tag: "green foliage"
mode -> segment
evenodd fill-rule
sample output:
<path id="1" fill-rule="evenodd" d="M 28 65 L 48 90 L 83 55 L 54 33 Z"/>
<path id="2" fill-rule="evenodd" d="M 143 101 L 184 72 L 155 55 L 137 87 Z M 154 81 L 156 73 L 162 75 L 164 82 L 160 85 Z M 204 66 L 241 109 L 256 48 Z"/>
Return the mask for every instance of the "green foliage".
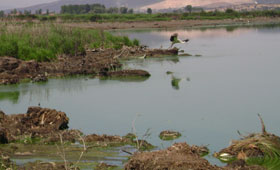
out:
<path id="1" fill-rule="evenodd" d="M 14 26 L 11 32 L 7 27 L 3 27 L 0 31 L 0 56 L 10 56 L 21 59 L 26 60 L 49 61 L 56 59 L 57 56 L 63 54 L 70 56 L 84 55 L 86 51 L 85 47 L 87 46 L 93 48 L 112 48 L 119 49 L 124 46 L 138 46 L 140 41 L 136 40 L 131 41 L 128 37 L 118 36 L 114 36 L 110 33 L 96 30 L 90 30 L 75 28 L 68 28 L 55 25 L 49 25 L 45 24 L 41 26 L 36 26 L 27 24 L 22 26 Z"/>
<path id="2" fill-rule="evenodd" d="M 148 8 L 147 11 L 148 14 L 152 14 L 152 9 L 150 8 Z"/>
<path id="3" fill-rule="evenodd" d="M 0 14 L 0 18 L 5 16 L 4 10 L 3 12 L 1 9 Z"/>
<path id="4" fill-rule="evenodd" d="M 129 13 L 131 14 L 134 12 L 133 9 L 129 9 L 126 7 L 122 7 L 118 8 L 116 7 L 112 7 L 107 9 L 104 5 L 100 4 L 84 4 L 82 5 L 65 5 L 61 7 L 61 14 L 96 14 L 113 13 L 118 13 L 125 14 Z"/>
<path id="5" fill-rule="evenodd" d="M 191 13 L 193 8 L 192 5 L 187 5 L 185 8 L 185 10 L 189 12 L 190 13 Z"/>

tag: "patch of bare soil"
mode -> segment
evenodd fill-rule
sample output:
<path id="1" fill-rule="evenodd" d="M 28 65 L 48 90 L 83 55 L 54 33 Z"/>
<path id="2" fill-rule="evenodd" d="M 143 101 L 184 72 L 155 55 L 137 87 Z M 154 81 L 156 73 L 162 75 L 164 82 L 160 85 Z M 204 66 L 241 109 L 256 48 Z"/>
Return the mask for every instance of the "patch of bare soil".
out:
<path id="1" fill-rule="evenodd" d="M 200 155 L 197 151 L 197 150 L 185 143 L 177 143 L 165 150 L 156 151 L 150 152 L 135 153 L 129 161 L 125 166 L 125 170 L 184 170 L 188 169 L 199 170 L 205 169 L 209 170 L 213 170 L 220 169 L 217 167 L 212 165 L 206 160 L 200 157 Z"/>
<path id="2" fill-rule="evenodd" d="M 90 74 L 97 75 L 101 73 L 104 74 L 112 70 L 121 69 L 122 65 L 119 61 L 119 59 L 126 59 L 142 57 L 157 57 L 165 55 L 178 55 L 178 49 L 148 49 L 144 47 L 125 47 L 121 50 L 107 49 L 95 49 L 87 51 L 86 55 L 76 56 L 60 56 L 57 60 L 49 62 L 24 61 L 11 57 L 0 57 L 0 84 L 15 84 L 19 82 L 24 79 L 30 79 L 35 82 L 42 81 L 46 81 L 48 77 L 56 77 L 72 75 L 88 75 Z M 128 72 L 123 72 L 124 77 L 126 74 L 133 74 L 129 70 Z M 139 73 L 141 77 L 143 72 L 137 72 L 137 71 L 133 73 L 134 74 Z M 108 73 L 111 74 L 116 74 L 118 73 Z M 121 76 L 123 75 L 119 74 Z"/>
<path id="3" fill-rule="evenodd" d="M 226 167 L 219 167 L 215 165 L 211 165 L 207 160 L 201 157 L 201 151 L 204 151 L 204 147 L 195 146 L 190 146 L 185 143 L 177 143 L 164 150 L 149 152 L 139 152 L 134 154 L 125 166 L 125 170 L 189 170 L 187 169 L 196 170 L 262 170 L 265 168 L 258 166 L 248 166 L 243 162 L 237 162 Z"/>

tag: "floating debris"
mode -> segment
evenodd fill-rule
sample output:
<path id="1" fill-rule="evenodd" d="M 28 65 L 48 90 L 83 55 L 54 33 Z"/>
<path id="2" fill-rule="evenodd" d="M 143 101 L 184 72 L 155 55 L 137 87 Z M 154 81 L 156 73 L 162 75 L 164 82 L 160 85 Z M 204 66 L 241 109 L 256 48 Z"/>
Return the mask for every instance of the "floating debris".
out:
<path id="1" fill-rule="evenodd" d="M 173 131 L 167 131 L 169 130 L 165 131 L 162 131 L 159 136 L 160 139 L 163 140 L 172 140 L 177 139 L 181 137 L 181 133 Z"/>

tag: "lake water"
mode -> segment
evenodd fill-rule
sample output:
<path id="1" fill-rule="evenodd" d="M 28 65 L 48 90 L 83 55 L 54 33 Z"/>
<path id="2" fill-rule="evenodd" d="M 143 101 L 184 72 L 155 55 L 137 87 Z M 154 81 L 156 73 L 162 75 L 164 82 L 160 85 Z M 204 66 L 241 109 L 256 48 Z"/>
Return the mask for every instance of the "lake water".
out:
<path id="1" fill-rule="evenodd" d="M 129 61 L 125 63 L 125 68 L 137 68 L 149 71 L 152 76 L 144 81 L 126 81 L 77 78 L 65 79 L 51 79 L 47 83 L 39 84 L 28 83 L 10 86 L 0 86 L 0 109 L 8 114 L 17 113 L 25 113 L 29 106 L 36 106 L 40 102 L 42 107 L 52 108 L 66 112 L 70 120 L 70 128 L 80 129 L 87 134 L 95 133 L 100 134 L 111 134 L 124 135 L 132 130 L 132 121 L 136 118 L 135 125 L 138 136 L 142 136 L 147 129 L 151 129 L 151 135 L 147 140 L 160 148 L 168 147 L 174 142 L 181 142 L 185 141 L 190 144 L 207 145 L 212 153 L 228 146 L 232 139 L 239 139 L 237 130 L 244 134 L 261 131 L 261 124 L 256 114 L 261 113 L 268 131 L 280 136 L 279 122 L 280 118 L 280 75 L 280 57 L 279 53 L 280 27 L 265 27 L 233 28 L 224 28 L 183 29 L 171 30 L 153 30 L 123 31 L 113 32 L 117 34 L 124 34 L 130 37 L 139 39 L 141 43 L 153 48 L 166 48 L 170 46 L 169 37 L 175 32 L 179 33 L 179 37 L 190 39 L 190 43 L 175 45 L 189 54 L 202 56 L 180 57 L 169 57 L 162 59 L 142 59 Z M 162 130 L 174 130 L 183 133 L 181 138 L 171 142 L 163 142 L 157 137 Z M 165 73 L 172 70 L 175 77 L 189 80 L 182 80 L 177 89 L 171 86 L 172 76 Z M 219 163 L 209 155 L 208 159 L 213 163 Z"/>

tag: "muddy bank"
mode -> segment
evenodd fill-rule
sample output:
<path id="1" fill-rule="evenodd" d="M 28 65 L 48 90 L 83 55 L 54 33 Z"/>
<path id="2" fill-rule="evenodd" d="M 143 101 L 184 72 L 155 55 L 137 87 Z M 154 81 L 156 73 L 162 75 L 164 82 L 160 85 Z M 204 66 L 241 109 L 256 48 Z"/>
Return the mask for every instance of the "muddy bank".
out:
<path id="1" fill-rule="evenodd" d="M 56 61 L 48 62 L 24 61 L 11 57 L 0 57 L 0 84 L 15 84 L 27 79 L 31 80 L 34 82 L 43 81 L 47 81 L 48 77 L 57 77 L 73 75 L 108 75 L 114 75 L 118 74 L 118 76 L 135 75 L 142 76 L 143 72 L 131 71 L 113 73 L 109 71 L 122 69 L 122 65 L 119 60 L 122 59 L 126 59 L 143 57 L 157 57 L 167 55 L 178 55 L 178 49 L 148 49 L 145 47 L 125 47 L 121 50 L 107 49 L 106 50 L 100 49 L 94 49 L 88 50 L 84 56 L 60 56 Z M 143 76 L 147 76 L 146 72 Z"/>
<path id="2" fill-rule="evenodd" d="M 202 153 L 206 148 L 193 145 L 195 146 L 190 146 L 185 143 L 177 143 L 164 150 L 149 152 L 135 153 L 128 162 L 125 166 L 125 170 L 156 170 L 184 170 L 188 169 L 197 170 L 262 170 L 266 168 L 258 166 L 252 165 L 254 166 L 249 166 L 244 163 L 240 162 L 223 167 L 219 167 L 211 164 L 205 159 L 201 157 Z"/>
<path id="3" fill-rule="evenodd" d="M 119 22 L 108 22 L 100 23 L 94 22 L 72 23 L 63 23 L 63 25 L 72 27 L 89 28 L 105 29 L 109 30 L 118 29 L 134 29 L 155 28 L 172 28 L 193 27 L 218 26 L 222 26 L 227 25 L 231 26 L 238 25 L 253 25 L 274 24 L 279 24 L 280 22 L 280 18 L 275 17 L 271 18 L 267 17 L 259 17 L 255 18 L 245 18 L 235 19 L 213 20 L 183 20 L 161 21 L 143 21 Z"/>
<path id="4" fill-rule="evenodd" d="M 152 152 L 146 152 L 138 153 L 134 154 L 127 164 L 125 166 L 125 170 L 156 170 L 154 169 L 161 170 L 169 169 L 172 170 L 180 170 L 191 169 L 195 170 L 202 169 L 214 170 L 219 169 L 217 166 L 214 166 L 209 163 L 206 159 L 201 158 L 198 147 L 196 146 L 192 146 L 192 147 L 185 143 L 177 143 L 172 146 L 168 148 L 165 150 L 156 151 Z"/>

